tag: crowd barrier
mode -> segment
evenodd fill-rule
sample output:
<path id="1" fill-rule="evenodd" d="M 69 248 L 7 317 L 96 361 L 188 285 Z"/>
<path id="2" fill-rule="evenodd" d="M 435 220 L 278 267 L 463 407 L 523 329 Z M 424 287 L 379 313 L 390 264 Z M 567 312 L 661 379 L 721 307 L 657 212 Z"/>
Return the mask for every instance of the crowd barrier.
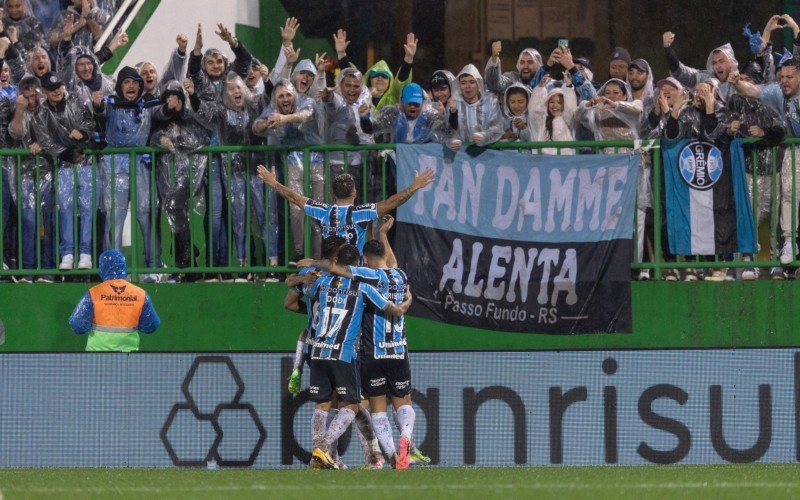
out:
<path id="1" fill-rule="evenodd" d="M 265 187 L 256 174 L 256 164 L 278 165 L 280 179 L 287 183 L 291 161 L 301 161 L 305 195 L 312 196 L 312 162 L 322 162 L 324 198 L 330 201 L 331 163 L 333 155 L 345 171 L 358 174 L 359 202 L 374 202 L 394 193 L 393 143 L 356 146 L 322 145 L 298 149 L 267 146 L 229 146 L 207 147 L 188 155 L 188 201 L 191 253 L 188 264 L 176 264 L 175 236 L 167 222 L 165 190 L 175 187 L 179 173 L 175 155 L 156 148 L 110 148 L 87 152 L 91 169 L 92 263 L 116 233 L 117 190 L 109 189 L 110 196 L 103 196 L 103 185 L 116 185 L 119 175 L 117 162 L 130 165 L 128 195 L 130 204 L 128 263 L 133 276 L 148 273 L 259 273 L 292 271 L 286 264 L 300 255 L 294 250 L 288 204 Z M 632 263 L 632 269 L 652 269 L 657 279 L 669 268 L 778 267 L 778 243 L 780 172 L 779 153 L 790 154 L 793 167 L 796 163 L 796 146 L 800 140 L 790 138 L 777 145 L 763 145 L 755 139 L 746 139 L 752 176 L 752 209 L 756 227 L 762 221 L 762 251 L 750 261 L 739 259 L 721 261 L 719 256 L 686 258 L 678 262 L 664 260 L 661 225 L 665 219 L 660 141 L 589 141 L 533 143 L 495 143 L 491 148 L 534 153 L 594 153 L 632 151 L 649 157 L 652 170 L 652 219 L 648 217 L 645 263 Z M 80 239 L 79 174 L 72 168 L 71 178 L 56 174 L 43 155 L 31 156 L 28 150 L 0 149 L 0 184 L 5 186 L 0 196 L 4 216 L 0 222 L 0 243 L 9 269 L 0 269 L 0 276 L 38 276 L 59 274 L 59 234 L 66 221 L 56 205 L 61 184 L 72 183 L 72 220 L 67 223 L 76 244 Z M 34 240 L 35 265 L 23 266 L 25 246 L 31 244 L 21 228 L 33 225 L 38 236 Z M 151 237 L 144 238 L 136 215 L 138 204 L 155 209 L 146 213 Z M 312 255 L 313 240 L 309 221 L 303 220 L 303 256 Z M 798 213 L 792 213 L 794 255 L 797 255 L 796 230 Z M 160 251 L 162 264 L 145 262 L 144 254 L 157 255 Z M 221 211 L 222 228 L 218 230 L 209 214 Z M 70 274 L 95 274 L 97 269 L 71 269 Z M 236 192 L 243 193 L 244 207 L 236 206 Z M 227 248 L 225 255 L 212 255 L 217 247 Z M 237 237 L 239 247 L 244 246 L 244 258 L 237 256 Z M 798 192 L 792 191 L 792 206 L 796 206 Z M 167 172 L 161 174 L 159 163 L 168 165 Z M 142 182 L 147 182 L 149 190 L 137 189 Z M 147 192 L 150 199 L 140 200 L 140 192 Z M 794 167 L 791 172 L 793 187 L 797 173 Z M 269 259 L 277 252 L 280 257 L 276 263 Z M 164 176 L 163 186 L 159 186 L 159 174 Z M 36 222 L 25 224 L 25 218 L 32 218 Z M 236 212 L 245 214 L 235 221 Z M 769 201 L 762 199 L 768 191 Z"/>

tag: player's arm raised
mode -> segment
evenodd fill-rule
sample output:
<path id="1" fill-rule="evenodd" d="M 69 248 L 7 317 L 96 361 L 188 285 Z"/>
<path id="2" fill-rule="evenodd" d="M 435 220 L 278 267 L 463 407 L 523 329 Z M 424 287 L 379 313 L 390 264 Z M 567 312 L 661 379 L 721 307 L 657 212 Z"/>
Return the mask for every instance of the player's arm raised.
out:
<path id="1" fill-rule="evenodd" d="M 303 209 L 309 198 L 285 186 L 278 181 L 275 172 L 275 166 L 272 166 L 271 170 L 269 170 L 261 164 L 257 168 L 258 174 L 262 181 L 268 185 L 273 189 L 281 196 L 291 203 Z"/>
<path id="2" fill-rule="evenodd" d="M 420 174 L 415 170 L 414 180 L 411 185 L 387 199 L 377 203 L 377 212 L 379 217 L 391 212 L 411 198 L 415 192 L 431 184 L 435 178 L 435 171 L 429 168 Z"/>
<path id="3" fill-rule="evenodd" d="M 391 268 L 397 268 L 398 262 L 388 239 L 388 234 L 394 223 L 394 218 L 390 215 L 383 216 L 382 224 L 378 232 L 379 240 L 384 246 L 386 253 L 386 264 Z"/>

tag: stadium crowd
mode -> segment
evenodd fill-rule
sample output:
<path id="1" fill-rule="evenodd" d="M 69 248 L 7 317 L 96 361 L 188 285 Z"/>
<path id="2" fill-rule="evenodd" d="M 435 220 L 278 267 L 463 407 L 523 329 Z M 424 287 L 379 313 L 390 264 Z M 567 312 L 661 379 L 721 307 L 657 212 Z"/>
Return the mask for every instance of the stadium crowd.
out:
<path id="1" fill-rule="evenodd" d="M 256 167 L 259 163 L 278 164 L 277 175 L 291 190 L 302 193 L 306 163 L 312 198 L 322 201 L 324 190 L 342 171 L 352 174 L 356 186 L 368 185 L 364 198 L 372 202 L 381 196 L 381 161 L 394 165 L 391 152 L 349 152 L 311 153 L 307 159 L 299 149 L 322 144 L 441 143 L 456 150 L 472 142 L 482 147 L 497 142 L 688 138 L 714 141 L 724 137 L 761 137 L 768 145 L 800 133 L 797 98 L 800 93 L 800 27 L 788 14 L 772 16 L 760 34 L 745 27 L 751 52 L 741 64 L 728 43 L 710 52 L 705 69 L 686 66 L 675 51 L 676 34 L 664 33 L 662 43 L 671 74 L 656 79 L 648 62 L 617 46 L 605 64 L 572 53 L 566 42 L 544 56 L 535 47 L 522 50 L 512 71 L 501 69 L 502 43 L 494 41 L 484 71 L 469 63 L 458 71 L 436 70 L 427 81 L 414 82 L 413 66 L 419 40 L 409 32 L 404 43 L 404 58 L 395 72 L 382 60 L 362 73 L 349 62 L 347 31 L 333 33 L 336 64 L 323 54 L 300 60 L 301 47 L 292 45 L 300 23 L 290 17 L 280 29 L 282 45 L 272 69 L 253 57 L 225 26 L 218 24 L 215 34 L 234 51 L 233 62 L 209 45 L 203 28 L 199 25 L 191 48 L 188 35 L 177 35 L 168 66 L 160 72 L 148 61 L 121 68 L 115 76 L 104 75 L 99 68 L 128 37 L 117 32 L 101 50 L 92 49 L 109 21 L 111 7 L 95 0 L 75 0 L 63 11 L 53 11 L 53 1 L 5 0 L 0 29 L 0 107 L 1 147 L 30 150 L 19 162 L 6 156 L 2 169 L 3 265 L 14 269 L 92 269 L 92 256 L 122 245 L 124 224 L 132 198 L 141 235 L 144 265 L 155 273 L 140 275 L 142 283 L 168 279 L 156 271 L 162 267 L 160 222 L 163 211 L 171 231 L 175 268 L 192 268 L 197 257 L 190 212 L 203 213 L 208 265 L 224 268 L 254 265 L 253 254 L 264 254 L 263 264 L 278 265 L 280 238 L 292 238 L 284 262 L 303 257 L 304 206 L 292 203 L 289 213 L 291 236 L 281 233 L 276 193 Z M 776 258 L 784 265 L 794 262 L 798 175 L 793 175 L 792 153 L 778 148 L 780 235 Z M 642 153 L 638 193 L 636 262 L 652 259 L 652 228 L 646 225 L 654 199 L 650 156 Z M 756 161 L 746 154 L 751 195 L 756 170 L 759 219 L 770 218 L 770 148 L 757 147 Z M 701 272 L 668 272 L 665 279 L 757 279 L 757 267 Z M 270 145 L 296 149 L 285 155 L 260 152 L 196 153 L 203 146 L 252 146 Z M 162 147 L 166 154 L 85 154 L 106 147 Z M 791 29 L 795 39 L 793 51 L 775 55 L 774 36 L 781 29 Z M 584 151 L 556 145 L 530 151 L 543 154 L 580 154 Z M 207 281 L 248 281 L 252 275 L 206 274 Z M 53 277 L 39 273 L 19 280 L 52 282 Z M 314 254 L 320 255 L 322 235 L 315 225 Z M 172 281 L 200 279 L 190 273 L 167 277 Z M 789 276 L 783 267 L 770 270 L 776 280 Z M 734 259 L 733 252 L 702 258 Z M 650 271 L 642 268 L 638 279 L 650 279 Z"/>

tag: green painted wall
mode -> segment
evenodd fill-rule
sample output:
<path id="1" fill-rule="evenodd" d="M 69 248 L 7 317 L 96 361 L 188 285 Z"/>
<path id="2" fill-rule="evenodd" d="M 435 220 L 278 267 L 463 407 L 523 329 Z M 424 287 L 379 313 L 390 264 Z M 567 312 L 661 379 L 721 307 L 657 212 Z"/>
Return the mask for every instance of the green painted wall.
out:
<path id="1" fill-rule="evenodd" d="M 766 280 L 758 282 L 701 283 L 632 282 L 634 321 L 633 334 L 560 335 L 516 334 L 457 327 L 415 318 L 409 319 L 409 343 L 413 350 L 573 349 L 749 347 L 800 346 L 800 317 L 795 311 L 800 292 L 800 281 L 776 282 Z M 281 284 L 182 284 L 178 285 L 145 285 L 162 319 L 162 328 L 153 335 L 142 335 L 141 350 L 216 351 L 241 350 L 294 350 L 297 337 L 304 324 L 304 316 L 285 311 L 282 306 L 286 288 Z M 84 284 L 29 285 L 0 284 L 0 317 L 6 325 L 6 341 L 0 351 L 78 351 L 84 348 L 85 338 L 72 333 L 66 322 L 73 307 L 87 288 Z"/>

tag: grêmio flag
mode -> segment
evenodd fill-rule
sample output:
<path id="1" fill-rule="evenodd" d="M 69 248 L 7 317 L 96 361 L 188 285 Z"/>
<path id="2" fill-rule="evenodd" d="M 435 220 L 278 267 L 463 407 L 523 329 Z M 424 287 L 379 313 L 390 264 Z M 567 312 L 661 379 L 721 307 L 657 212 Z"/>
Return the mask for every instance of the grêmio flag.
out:
<path id="1" fill-rule="evenodd" d="M 441 145 L 397 145 L 398 185 L 409 185 L 415 172 L 431 167 L 437 172 L 435 181 L 399 209 L 395 245 L 400 265 L 406 272 L 415 298 L 410 314 L 448 323 L 499 331 L 562 334 L 631 331 L 631 270 L 633 222 L 640 155 L 634 154 L 552 156 L 479 149 L 454 152 Z"/>
<path id="2" fill-rule="evenodd" d="M 753 253 L 757 251 L 753 217 L 745 176 L 745 162 L 741 139 L 731 139 L 724 137 L 713 142 L 685 139 L 662 141 L 664 178 L 665 182 L 667 234 L 669 251 L 675 255 L 712 255 L 738 252 Z"/>

